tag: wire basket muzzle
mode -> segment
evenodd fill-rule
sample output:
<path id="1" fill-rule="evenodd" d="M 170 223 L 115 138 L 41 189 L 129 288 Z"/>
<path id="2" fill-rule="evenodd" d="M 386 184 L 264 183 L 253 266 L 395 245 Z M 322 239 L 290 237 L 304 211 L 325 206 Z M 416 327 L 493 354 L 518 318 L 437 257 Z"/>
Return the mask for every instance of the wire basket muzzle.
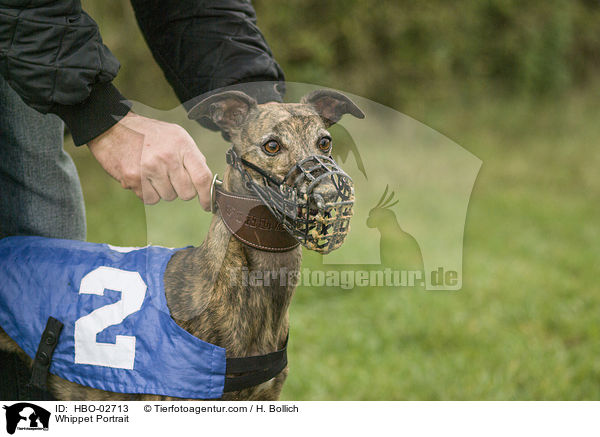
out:
<path id="1" fill-rule="evenodd" d="M 259 184 L 248 177 L 247 184 L 270 210 L 276 218 L 292 236 L 308 249 L 326 254 L 340 247 L 350 229 L 350 220 L 353 214 L 354 190 L 352 179 L 343 171 L 331 157 L 322 155 L 312 155 L 296 163 L 281 182 L 274 182 L 274 178 L 265 179 L 265 184 Z"/>
<path id="2" fill-rule="evenodd" d="M 352 179 L 343 171 L 330 156 L 314 155 L 299 162 L 287 175 L 281 187 L 290 187 L 295 197 L 295 214 L 282 214 L 282 223 L 286 230 L 308 249 L 326 254 L 340 247 L 344 241 L 350 229 L 350 220 L 353 214 L 354 190 Z"/>

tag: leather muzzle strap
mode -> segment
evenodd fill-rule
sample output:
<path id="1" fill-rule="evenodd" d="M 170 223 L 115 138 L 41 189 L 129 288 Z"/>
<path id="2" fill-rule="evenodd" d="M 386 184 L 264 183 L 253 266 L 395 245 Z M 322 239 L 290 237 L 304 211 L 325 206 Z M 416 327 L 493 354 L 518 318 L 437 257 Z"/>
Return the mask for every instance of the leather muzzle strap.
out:
<path id="1" fill-rule="evenodd" d="M 232 193 L 226 191 L 215 185 L 215 201 L 222 219 L 229 231 L 240 241 L 256 249 L 272 252 L 283 252 L 291 250 L 298 246 L 299 242 L 288 233 L 259 198 Z"/>

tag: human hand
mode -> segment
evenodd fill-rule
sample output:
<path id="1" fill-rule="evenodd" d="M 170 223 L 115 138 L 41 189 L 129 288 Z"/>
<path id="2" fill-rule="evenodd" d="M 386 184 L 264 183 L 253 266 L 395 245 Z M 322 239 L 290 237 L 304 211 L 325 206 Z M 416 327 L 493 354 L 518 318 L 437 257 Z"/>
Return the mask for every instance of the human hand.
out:
<path id="1" fill-rule="evenodd" d="M 147 204 L 156 204 L 161 198 L 168 201 L 179 197 L 184 200 L 191 200 L 197 193 L 202 207 L 206 210 L 210 210 L 210 189 L 212 174 L 206 164 L 206 160 L 189 134 L 181 126 L 144 117 L 130 112 L 116 124 L 99 136 L 88 143 L 89 150 L 107 173 L 120 182 L 123 188 L 130 189 Z"/>

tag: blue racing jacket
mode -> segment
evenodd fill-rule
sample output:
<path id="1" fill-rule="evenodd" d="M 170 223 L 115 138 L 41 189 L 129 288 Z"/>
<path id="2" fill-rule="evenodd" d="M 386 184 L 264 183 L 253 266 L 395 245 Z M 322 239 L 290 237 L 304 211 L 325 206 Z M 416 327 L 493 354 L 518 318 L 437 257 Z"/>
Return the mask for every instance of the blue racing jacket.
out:
<path id="1" fill-rule="evenodd" d="M 153 394 L 192 398 L 220 398 L 223 393 L 226 365 L 225 349 L 198 339 L 177 325 L 171 317 L 166 302 L 163 279 L 166 265 L 176 250 L 153 246 L 142 248 L 120 248 L 102 244 L 34 237 L 11 237 L 0 240 L 0 326 L 33 360 L 49 316 L 64 323 L 51 363 L 49 372 L 72 382 L 112 392 Z"/>

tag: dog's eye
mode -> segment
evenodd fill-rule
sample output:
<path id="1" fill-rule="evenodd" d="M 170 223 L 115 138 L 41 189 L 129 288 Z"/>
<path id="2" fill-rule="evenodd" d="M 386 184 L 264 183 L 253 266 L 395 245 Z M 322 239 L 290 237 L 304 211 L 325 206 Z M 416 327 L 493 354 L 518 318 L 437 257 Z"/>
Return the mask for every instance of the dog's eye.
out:
<path id="1" fill-rule="evenodd" d="M 331 139 L 327 137 L 324 137 L 319 140 L 318 145 L 319 149 L 324 152 L 328 152 L 331 148 Z"/>
<path id="2" fill-rule="evenodd" d="M 272 140 L 270 141 L 269 141 L 263 145 L 263 150 L 269 155 L 273 155 L 277 154 L 280 150 L 281 146 L 276 141 Z"/>

